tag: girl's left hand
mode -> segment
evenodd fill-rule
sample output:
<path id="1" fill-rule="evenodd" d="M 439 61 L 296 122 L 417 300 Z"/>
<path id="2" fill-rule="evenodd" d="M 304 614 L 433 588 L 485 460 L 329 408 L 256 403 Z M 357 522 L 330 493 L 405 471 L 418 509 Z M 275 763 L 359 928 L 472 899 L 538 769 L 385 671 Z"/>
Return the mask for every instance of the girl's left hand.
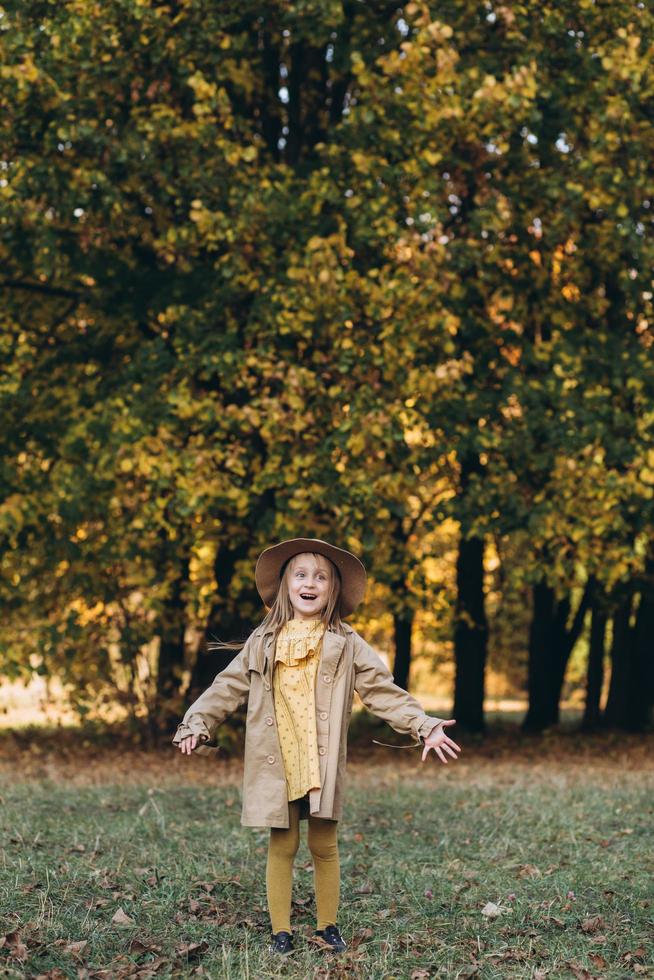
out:
<path id="1" fill-rule="evenodd" d="M 446 751 L 452 758 L 457 759 L 458 757 L 456 753 L 461 751 L 460 747 L 443 731 L 444 726 L 450 726 L 456 723 L 456 719 L 450 719 L 439 723 L 425 739 L 422 760 L 424 762 L 428 755 L 431 748 L 440 757 L 441 761 L 447 764 L 448 760 L 444 755 Z"/>

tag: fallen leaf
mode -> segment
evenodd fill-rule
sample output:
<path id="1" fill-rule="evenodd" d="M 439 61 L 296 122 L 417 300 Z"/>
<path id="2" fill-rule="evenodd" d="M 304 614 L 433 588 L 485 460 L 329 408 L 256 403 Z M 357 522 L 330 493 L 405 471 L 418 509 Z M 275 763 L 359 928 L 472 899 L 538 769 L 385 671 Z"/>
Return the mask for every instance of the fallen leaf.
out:
<path id="1" fill-rule="evenodd" d="M 594 980 L 593 976 L 588 969 L 574 962 L 567 963 L 576 980 Z"/>
<path id="2" fill-rule="evenodd" d="M 482 915 L 490 919 L 496 918 L 500 916 L 503 910 L 496 904 L 492 902 L 488 902 L 481 911 Z"/>
<path id="3" fill-rule="evenodd" d="M 131 953 L 137 956 L 152 952 L 157 953 L 161 953 L 161 946 L 151 942 L 152 941 L 145 941 L 137 937 L 133 937 L 129 944 L 128 948 Z"/>
<path id="4" fill-rule="evenodd" d="M 183 958 L 190 959 L 198 956 L 209 950 L 209 944 L 206 940 L 199 942 L 182 944 L 175 948 L 175 955 L 179 958 Z"/>
<path id="5" fill-rule="evenodd" d="M 132 925 L 136 922 L 128 915 L 124 911 L 120 906 L 114 914 L 111 921 L 116 924 L 125 925 Z"/>
<path id="6" fill-rule="evenodd" d="M 3 936 L 0 936 L 0 948 L 5 947 L 10 950 L 10 956 L 21 961 L 27 959 L 28 953 L 27 946 L 22 941 L 18 928 Z"/>
<path id="7" fill-rule="evenodd" d="M 590 953 L 589 958 L 593 965 L 599 969 L 603 969 L 607 967 L 607 962 L 605 958 L 599 954 L 594 953 Z"/>
<path id="8" fill-rule="evenodd" d="M 646 955 L 646 950 L 642 946 L 632 951 L 628 951 L 621 956 L 622 960 L 626 963 L 632 963 L 636 959 L 644 959 Z"/>
<path id="9" fill-rule="evenodd" d="M 550 923 L 550 922 L 558 928 L 563 929 L 565 928 L 565 922 L 561 919 L 554 916 L 550 916 L 545 918 L 545 923 Z"/>
<path id="10" fill-rule="evenodd" d="M 89 942 L 85 940 L 72 942 L 65 939 L 57 939 L 54 944 L 62 947 L 62 953 L 75 956 L 79 956 Z"/>
<path id="11" fill-rule="evenodd" d="M 526 864 L 520 866 L 518 870 L 518 877 L 523 878 L 533 878 L 540 877 L 541 873 L 538 867 L 532 864 Z"/>
<path id="12" fill-rule="evenodd" d="M 588 934 L 596 932 L 605 925 L 604 921 L 601 915 L 597 915 L 584 919 L 581 923 L 581 927 L 582 931 Z"/>

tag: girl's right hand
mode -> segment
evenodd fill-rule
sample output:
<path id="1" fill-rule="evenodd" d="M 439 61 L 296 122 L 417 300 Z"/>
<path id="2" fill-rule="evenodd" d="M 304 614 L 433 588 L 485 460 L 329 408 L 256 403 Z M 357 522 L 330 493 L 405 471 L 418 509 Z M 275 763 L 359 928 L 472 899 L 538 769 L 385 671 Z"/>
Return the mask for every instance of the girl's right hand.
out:
<path id="1" fill-rule="evenodd" d="M 197 745 L 199 740 L 197 735 L 189 735 L 181 740 L 179 743 L 179 748 L 182 753 L 190 755 Z"/>

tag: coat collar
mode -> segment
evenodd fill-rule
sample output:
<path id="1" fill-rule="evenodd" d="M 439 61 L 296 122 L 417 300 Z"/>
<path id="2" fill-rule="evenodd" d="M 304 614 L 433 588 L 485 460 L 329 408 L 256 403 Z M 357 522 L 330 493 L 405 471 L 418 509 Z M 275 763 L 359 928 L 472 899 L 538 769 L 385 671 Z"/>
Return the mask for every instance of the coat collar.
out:
<path id="1" fill-rule="evenodd" d="M 347 638 L 327 628 L 323 636 L 320 664 L 320 669 L 326 673 L 334 674 Z M 274 650 L 272 641 L 273 637 L 273 630 L 258 629 L 254 631 L 254 635 L 260 638 L 258 661 L 261 669 L 268 667 L 272 664 Z M 347 623 L 343 623 L 344 630 L 348 635 L 354 632 L 353 628 Z"/>

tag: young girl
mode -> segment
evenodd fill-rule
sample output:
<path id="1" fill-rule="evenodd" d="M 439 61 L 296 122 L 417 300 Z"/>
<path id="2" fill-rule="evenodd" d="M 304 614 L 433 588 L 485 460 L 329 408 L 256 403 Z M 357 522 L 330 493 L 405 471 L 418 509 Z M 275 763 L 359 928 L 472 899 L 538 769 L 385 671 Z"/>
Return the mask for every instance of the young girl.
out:
<path id="1" fill-rule="evenodd" d="M 237 656 L 188 709 L 172 740 L 184 754 L 215 752 L 205 744 L 228 715 L 247 701 L 247 711 L 241 825 L 270 828 L 266 873 L 267 896 L 272 929 L 270 951 L 285 954 L 294 950 L 290 918 L 294 859 L 299 845 L 299 820 L 308 820 L 307 839 L 313 862 L 317 918 L 315 941 L 336 953 L 347 948 L 337 926 L 340 880 L 337 826 L 342 814 L 346 767 L 346 739 L 355 691 L 365 705 L 400 733 L 413 735 L 417 744 L 423 744 L 422 761 L 432 748 L 444 764 L 461 749 L 443 730 L 456 722 L 428 716 L 416 699 L 394 683 L 392 675 L 369 644 L 344 620 L 365 597 L 366 570 L 357 557 L 320 539 L 294 538 L 264 549 L 257 561 L 254 575 L 258 591 L 269 612 L 250 635 Z"/>

